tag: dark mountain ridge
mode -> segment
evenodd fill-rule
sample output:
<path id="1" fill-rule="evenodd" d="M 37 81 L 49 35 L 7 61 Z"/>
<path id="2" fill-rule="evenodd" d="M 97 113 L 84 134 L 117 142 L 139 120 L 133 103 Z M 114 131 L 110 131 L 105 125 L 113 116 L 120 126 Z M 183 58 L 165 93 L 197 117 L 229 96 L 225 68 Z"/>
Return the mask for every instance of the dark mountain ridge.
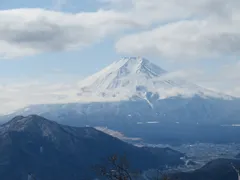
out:
<path id="1" fill-rule="evenodd" d="M 46 119 L 36 115 L 31 115 L 26 117 L 22 116 L 17 116 L 10 121 L 0 126 L 0 177 L 6 180 L 26 180 L 29 173 L 34 174 L 38 180 L 50 180 L 54 179 L 63 180 L 78 180 L 95 177 L 92 167 L 97 164 L 105 162 L 105 159 L 110 156 L 116 154 L 120 156 L 125 155 L 131 165 L 132 169 L 139 170 L 145 170 L 151 168 L 160 168 L 166 165 L 178 165 L 184 163 L 179 159 L 182 155 L 181 153 L 175 152 L 176 158 L 169 161 L 167 153 L 161 155 L 157 155 L 148 150 L 143 148 L 139 148 L 121 141 L 118 139 L 90 127 L 79 128 L 61 125 L 55 122 Z"/>

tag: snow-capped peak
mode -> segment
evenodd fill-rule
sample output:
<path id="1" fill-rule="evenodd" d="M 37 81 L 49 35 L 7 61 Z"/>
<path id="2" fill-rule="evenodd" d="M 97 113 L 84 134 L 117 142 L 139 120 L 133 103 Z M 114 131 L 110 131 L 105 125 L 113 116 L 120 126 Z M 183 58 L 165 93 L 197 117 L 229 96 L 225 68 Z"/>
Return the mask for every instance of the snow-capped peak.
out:
<path id="1" fill-rule="evenodd" d="M 156 96 L 160 99 L 177 96 L 186 97 L 197 95 L 203 97 L 231 98 L 230 97 L 211 91 L 188 82 L 184 80 L 176 79 L 168 79 L 167 73 L 168 72 L 144 58 L 140 57 L 125 57 L 113 63 L 99 72 L 87 78 L 80 83 L 78 96 L 80 101 L 96 101 L 94 102 L 103 101 L 115 101 L 128 100 L 133 98 L 137 98 L 144 99 L 149 103 L 148 99 L 149 93 Z"/>
<path id="2" fill-rule="evenodd" d="M 125 77 L 132 78 L 134 77 L 132 76 L 141 76 L 147 78 L 159 77 L 160 76 L 166 73 L 166 71 L 144 58 L 138 57 L 125 57 L 113 63 L 99 72 L 93 75 L 81 82 L 81 87 L 85 88 L 86 87 L 91 85 L 94 84 L 99 88 L 99 87 L 103 87 L 107 89 L 117 88 L 119 86 L 113 86 L 117 84 L 113 82 Z"/>
<path id="3" fill-rule="evenodd" d="M 161 76 L 168 72 L 166 71 L 144 58 L 138 57 L 125 57 L 113 63 L 99 72 L 87 78 L 80 83 L 80 89 L 79 96 L 84 97 L 89 95 L 91 96 L 104 97 L 112 98 L 114 99 L 119 98 L 122 100 L 124 96 L 124 98 L 131 97 L 132 93 L 136 91 L 136 87 L 146 85 L 146 82 L 153 82 L 149 79 L 153 79 Z"/>
<path id="4" fill-rule="evenodd" d="M 32 105 L 15 112 L 14 115 L 21 114 L 25 115 L 36 114 L 53 119 L 58 119 L 66 122 L 70 124 L 69 120 L 84 118 L 82 124 L 86 125 L 86 122 L 91 124 L 92 119 L 99 119 L 104 121 L 110 119 L 120 119 L 127 116 L 127 119 L 135 119 L 139 122 L 149 120 L 154 123 L 158 121 L 160 117 L 164 119 L 170 119 L 177 123 L 181 119 L 195 119 L 199 122 L 200 119 L 205 122 L 212 119 L 212 115 L 219 120 L 218 112 L 223 111 L 225 118 L 225 108 L 225 103 L 230 110 L 235 106 L 231 102 L 225 100 L 237 100 L 230 96 L 206 89 L 184 79 L 177 78 L 170 75 L 163 69 L 143 58 L 137 57 L 132 57 L 128 58 L 123 58 L 84 80 L 80 83 L 78 87 L 74 101 L 75 103 L 52 104 Z M 53 135 L 61 129 L 52 124 L 57 129 L 53 131 L 54 128 L 49 129 L 45 122 L 37 118 L 27 117 L 20 117 L 15 118 L 14 123 L 0 126 L 0 135 L 6 129 L 15 127 L 19 130 L 33 130 L 32 126 L 36 127 L 41 127 L 40 132 L 45 136 L 56 137 Z M 195 116 L 197 109 L 200 109 L 199 113 Z M 199 114 L 203 115 L 199 120 Z M 214 112 L 210 114 L 206 112 Z M 33 121 L 34 119 L 39 121 Z"/>
<path id="5" fill-rule="evenodd" d="M 114 63 L 119 72 L 119 75 L 124 74 L 138 74 L 143 73 L 148 78 L 156 77 L 161 76 L 161 75 L 166 73 L 166 71 L 156 65 L 152 63 L 146 59 L 141 57 L 126 57 Z"/>

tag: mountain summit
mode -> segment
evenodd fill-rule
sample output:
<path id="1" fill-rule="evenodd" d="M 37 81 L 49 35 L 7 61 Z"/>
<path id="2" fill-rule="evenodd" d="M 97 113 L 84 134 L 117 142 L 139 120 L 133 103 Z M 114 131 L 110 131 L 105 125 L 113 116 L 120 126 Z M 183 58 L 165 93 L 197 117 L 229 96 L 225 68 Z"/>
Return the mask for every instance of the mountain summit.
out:
<path id="1" fill-rule="evenodd" d="M 116 61 L 107 67 L 86 79 L 87 82 L 91 84 L 94 81 L 100 80 L 101 79 L 103 81 L 118 79 L 126 77 L 131 78 L 129 77 L 134 78 L 131 76 L 140 76 L 149 79 L 154 77 L 158 77 L 166 73 L 166 71 L 156 65 L 152 63 L 148 60 L 144 58 L 138 57 L 126 57 Z M 105 88 L 116 88 L 113 86 L 108 86 Z"/>
<path id="2" fill-rule="evenodd" d="M 148 60 L 144 58 L 140 57 L 125 57 L 109 66 L 110 67 L 115 66 L 118 72 L 118 75 L 128 75 L 141 74 L 148 78 L 158 77 L 166 73 L 167 72 L 158 66 L 152 63 Z M 114 67 L 112 70 L 115 69 Z"/>
<path id="3" fill-rule="evenodd" d="M 30 115 L 28 116 L 17 116 L 13 118 L 13 119 L 6 123 L 1 126 L 0 127 L 0 135 L 3 134 L 5 134 L 11 132 L 22 132 L 33 133 L 38 134 L 42 136 L 54 139 L 55 138 L 59 135 L 57 134 L 61 134 L 63 130 L 66 131 L 69 131 L 70 133 L 70 128 L 65 127 L 64 128 L 62 127 L 57 123 L 53 121 L 50 121 L 40 116 L 36 115 Z"/>
<path id="4" fill-rule="evenodd" d="M 160 76 L 166 73 L 166 71 L 156 65 L 152 63 L 146 59 L 138 57 L 131 57 L 129 58 L 123 58 L 120 60 L 113 63 L 99 72 L 89 77 L 82 81 L 80 87 L 81 89 L 79 94 L 84 96 L 89 94 L 92 96 L 93 94 L 97 96 L 105 96 L 109 98 L 113 97 L 122 96 L 121 98 L 123 98 L 127 95 L 123 93 L 130 93 L 136 90 L 136 87 L 145 84 L 152 79 Z"/>
<path id="5" fill-rule="evenodd" d="M 78 96 L 80 101 L 90 101 L 94 102 L 105 101 L 119 101 L 123 100 L 136 99 L 136 97 L 142 99 L 147 99 L 148 93 L 155 94 L 160 99 L 164 99 L 169 97 L 180 96 L 184 97 L 189 96 L 194 96 L 196 95 L 204 97 L 231 98 L 231 97 L 223 94 L 211 91 L 194 84 L 178 78 L 173 79 L 169 77 L 167 71 L 152 63 L 148 60 L 144 58 L 140 57 L 125 57 L 113 63 L 99 72 L 87 78 L 80 83 Z"/>

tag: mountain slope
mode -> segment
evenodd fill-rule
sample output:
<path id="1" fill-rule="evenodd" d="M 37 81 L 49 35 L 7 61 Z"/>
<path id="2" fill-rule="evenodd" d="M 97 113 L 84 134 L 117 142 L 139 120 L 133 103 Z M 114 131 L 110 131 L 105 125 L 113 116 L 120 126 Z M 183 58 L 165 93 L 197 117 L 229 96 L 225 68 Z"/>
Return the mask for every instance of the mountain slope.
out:
<path id="1" fill-rule="evenodd" d="M 33 115 L 27 117 L 19 116 L 14 118 L 10 121 L 0 127 L 0 177 L 5 180 L 14 180 L 16 179 L 23 180 L 27 179 L 28 174 L 34 174 L 38 180 L 52 180 L 50 179 L 67 180 L 69 179 L 76 180 L 86 179 L 95 177 L 91 166 L 104 162 L 103 160 L 110 156 L 115 154 L 122 155 L 126 155 L 133 169 L 141 170 L 169 165 L 176 165 L 184 163 L 179 159 L 182 155 L 181 152 L 174 162 L 163 158 L 161 160 L 154 154 L 142 148 L 139 148 L 123 142 L 115 138 L 96 130 L 93 128 L 78 128 L 60 125 L 39 116 Z M 164 153 L 160 156 L 164 158 Z"/>
<path id="2" fill-rule="evenodd" d="M 231 124 L 240 122 L 240 113 L 234 114 L 234 118 L 228 118 L 233 117 L 233 113 L 239 112 L 240 108 L 240 100 L 236 98 L 206 89 L 188 81 L 177 78 L 169 78 L 168 72 L 147 60 L 139 57 L 124 58 L 115 62 L 101 71 L 87 78 L 80 83 L 76 101 L 75 103 L 61 104 L 47 104 L 33 105 L 19 110 L 14 113 L 7 116 L 6 119 L 20 114 L 23 115 L 36 114 L 67 124 L 82 126 L 89 125 L 93 126 L 108 125 L 112 123 L 146 123 L 150 121 L 164 122 L 200 124 Z"/>
<path id="3" fill-rule="evenodd" d="M 86 100 L 87 96 L 92 101 L 96 102 L 103 101 L 111 101 L 128 100 L 132 98 L 139 98 L 144 99 L 148 102 L 148 93 L 156 94 L 158 98 L 155 100 L 171 97 L 178 96 L 187 97 L 196 95 L 204 97 L 214 97 L 228 99 L 232 99 L 232 97 L 219 93 L 211 91 L 196 85 L 180 79 L 172 79 L 167 76 L 169 73 L 158 66 L 152 63 L 146 59 L 139 57 L 131 57 L 129 58 L 124 58 L 118 61 L 117 61 L 105 68 L 101 71 L 87 78 L 81 82 L 79 86 L 80 90 L 78 94 L 81 100 Z"/>

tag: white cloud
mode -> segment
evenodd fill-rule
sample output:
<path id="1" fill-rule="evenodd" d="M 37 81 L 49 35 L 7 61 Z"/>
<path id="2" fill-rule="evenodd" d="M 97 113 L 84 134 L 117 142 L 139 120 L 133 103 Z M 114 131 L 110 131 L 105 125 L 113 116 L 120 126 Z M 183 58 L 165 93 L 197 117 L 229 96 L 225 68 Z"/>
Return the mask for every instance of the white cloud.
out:
<path id="1" fill-rule="evenodd" d="M 73 95 L 75 94 L 74 91 L 73 85 L 61 83 L 52 84 L 48 83 L 40 82 L 35 81 L 35 82 L 28 81 L 27 83 L 9 83 L 4 85 L 0 85 L 1 95 L 0 93 L 0 98 L 1 106 L 0 113 L 3 113 L 10 112 L 14 110 L 18 109 L 31 104 L 53 103 L 61 103 L 67 102 L 74 99 Z"/>
<path id="2" fill-rule="evenodd" d="M 240 61 L 236 62 L 238 63 L 233 63 L 226 65 L 218 71 L 214 78 L 218 80 L 216 86 L 215 84 L 215 89 L 220 89 L 225 92 L 234 96 L 240 97 L 240 72 Z"/>
<path id="3" fill-rule="evenodd" d="M 127 36 L 121 39 L 117 42 L 116 47 L 119 52 L 130 54 L 150 55 L 153 54 L 155 55 L 173 58 L 194 58 L 192 59 L 201 58 L 217 57 L 226 56 L 240 55 L 240 24 L 236 22 L 233 24 L 219 24 L 213 21 L 201 20 L 203 21 L 183 21 L 165 25 L 166 26 L 161 26 L 150 31 L 132 35 Z"/>
<path id="4" fill-rule="evenodd" d="M 76 49 L 80 49 L 89 45 L 100 41 L 104 38 L 122 30 L 124 30 L 138 26 L 138 24 L 127 17 L 123 14 L 110 10 L 106 11 L 100 10 L 96 12 L 82 13 L 73 14 L 69 13 L 57 12 L 40 9 L 16 9 L 12 10 L 4 10 L 0 11 L 0 58 L 10 58 L 35 54 L 52 51 L 62 51 Z"/>
<path id="5" fill-rule="evenodd" d="M 240 33 L 240 0 L 200 0 L 196 1 L 188 0 L 112 0 L 97 0 L 104 4 L 100 10 L 93 12 L 68 13 L 51 11 L 40 9 L 17 9 L 0 11 L 0 58 L 10 58 L 54 51 L 65 51 L 75 49 L 80 49 L 102 40 L 120 32 L 126 33 L 116 44 L 117 51 L 124 54 L 139 55 L 144 55 L 153 54 L 173 58 L 181 56 L 183 58 L 196 58 L 215 57 L 223 55 L 228 55 L 232 56 L 239 55 Z M 67 2 L 65 0 L 56 0 L 57 9 Z M 128 35 L 126 30 L 138 29 L 138 33 Z"/>
<path id="6" fill-rule="evenodd" d="M 111 6 L 110 7 L 118 9 L 124 12 L 131 14 L 131 18 L 136 18 L 147 21 L 150 23 L 161 22 L 165 22 L 168 20 L 197 19 L 200 19 L 210 17 L 231 18 L 231 13 L 239 10 L 240 1 L 236 0 L 230 0 L 226 2 L 225 0 L 200 0 L 196 1 L 188 0 L 140 0 L 97 0 Z"/>
<path id="7" fill-rule="evenodd" d="M 79 100 L 79 97 L 77 96 L 78 90 L 78 82 L 81 81 L 82 77 L 72 74 L 67 74 L 62 72 L 56 71 L 58 73 L 46 74 L 40 78 L 24 78 L 4 79 L 0 79 L 0 104 L 1 102 L 0 114 L 4 113 L 8 113 L 23 107 L 33 104 L 45 104 L 60 103 L 64 103 L 75 102 Z"/>
<path id="8" fill-rule="evenodd" d="M 240 79 L 240 61 L 226 65 L 222 66 L 222 67 L 215 71 L 211 71 L 211 72 L 196 68 L 194 69 L 184 69 L 173 72 L 170 72 L 167 76 L 167 78 L 172 79 L 178 78 L 183 79 L 214 91 L 220 92 L 234 96 L 239 97 L 240 97 L 240 83 L 239 85 Z"/>
<path id="9" fill-rule="evenodd" d="M 146 1 L 142 0 L 133 0 L 130 6 L 129 12 L 133 18 L 140 18 L 144 22 L 148 22 L 155 27 L 148 30 L 123 37 L 116 43 L 116 48 L 118 52 L 131 55 L 135 54 L 142 55 L 155 55 L 170 58 L 179 58 L 183 59 L 187 58 L 192 59 L 226 56 L 238 56 L 240 53 L 240 1 L 236 0 L 225 1 L 223 0 L 201 0 L 197 1 L 187 0 L 171 0 L 167 1 L 151 0 Z M 127 3 L 123 0 L 122 0 L 122 3 Z"/>

